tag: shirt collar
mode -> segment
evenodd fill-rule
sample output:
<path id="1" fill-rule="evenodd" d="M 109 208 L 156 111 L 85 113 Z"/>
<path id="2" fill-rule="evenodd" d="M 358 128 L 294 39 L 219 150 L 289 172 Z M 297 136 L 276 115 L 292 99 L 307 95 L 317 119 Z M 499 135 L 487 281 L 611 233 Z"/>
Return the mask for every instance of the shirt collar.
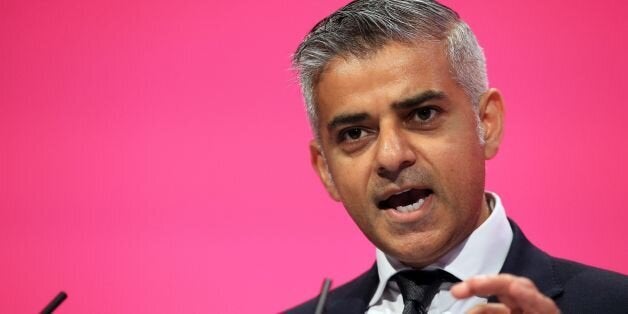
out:
<path id="1" fill-rule="evenodd" d="M 443 269 L 460 279 L 465 280 L 473 276 L 483 274 L 497 274 L 502 267 L 511 244 L 513 234 L 507 219 L 501 200 L 497 194 L 487 191 L 487 198 L 492 209 L 488 218 L 477 228 L 472 232 L 470 236 L 436 262 L 424 268 L 427 269 Z M 402 263 L 376 248 L 376 256 L 379 284 L 369 304 L 370 307 L 379 302 L 390 278 L 398 272 L 411 268 L 402 264 Z"/>

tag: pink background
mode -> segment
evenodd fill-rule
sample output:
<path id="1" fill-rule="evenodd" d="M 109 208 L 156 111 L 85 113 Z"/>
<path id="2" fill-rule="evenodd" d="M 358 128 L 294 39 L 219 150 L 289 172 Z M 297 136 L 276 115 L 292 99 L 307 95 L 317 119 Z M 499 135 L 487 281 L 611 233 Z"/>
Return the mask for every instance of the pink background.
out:
<path id="1" fill-rule="evenodd" d="M 336 285 L 346 281 L 372 265 L 374 250 L 340 206 L 329 199 L 308 164 L 307 142 L 310 136 L 297 84 L 290 68 L 290 54 L 315 22 L 348 1 L 155 1 L 0 0 L 0 313 L 35 313 L 62 289 L 70 294 L 57 313 L 268 313 L 280 311 L 316 294 L 325 275 L 333 278 Z M 458 10 L 475 30 L 487 53 L 491 85 L 502 89 L 507 103 L 507 129 L 500 155 L 488 164 L 488 188 L 501 194 L 508 212 L 536 244 L 553 254 L 628 274 L 628 251 L 624 234 L 628 208 L 624 203 L 628 185 L 627 104 L 628 7 L 623 0 L 587 1 L 451 0 L 445 2 Z"/>

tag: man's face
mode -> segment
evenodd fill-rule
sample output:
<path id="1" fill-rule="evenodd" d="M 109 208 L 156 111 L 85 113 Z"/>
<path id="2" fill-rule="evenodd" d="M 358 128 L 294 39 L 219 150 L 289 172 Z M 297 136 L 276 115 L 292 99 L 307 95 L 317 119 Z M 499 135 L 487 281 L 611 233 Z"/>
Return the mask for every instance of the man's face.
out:
<path id="1" fill-rule="evenodd" d="M 477 130 L 477 116 L 468 97 L 452 77 L 442 43 L 426 42 L 410 46 L 392 42 L 372 55 L 362 58 L 347 56 L 332 59 L 321 76 L 315 91 L 318 107 L 320 142 L 313 141 L 311 147 L 313 162 L 324 184 L 334 199 L 342 201 L 351 216 L 364 233 L 377 247 L 408 265 L 419 267 L 432 263 L 468 236 L 489 215 L 484 196 L 484 160 L 495 154 L 496 149 L 487 150 L 480 140 Z M 481 123 L 484 108 L 481 104 L 480 111 Z M 482 127 L 492 127 L 490 121 Z"/>

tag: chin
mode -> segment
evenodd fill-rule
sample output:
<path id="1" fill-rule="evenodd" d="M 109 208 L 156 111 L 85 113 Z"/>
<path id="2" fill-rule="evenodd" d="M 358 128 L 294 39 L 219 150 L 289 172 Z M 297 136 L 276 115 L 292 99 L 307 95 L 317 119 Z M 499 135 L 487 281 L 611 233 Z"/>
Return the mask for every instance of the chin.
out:
<path id="1" fill-rule="evenodd" d="M 413 239 L 406 239 L 406 241 L 389 243 L 383 246 L 378 246 L 382 251 L 398 260 L 404 264 L 410 266 L 417 268 L 422 268 L 437 261 L 444 253 L 442 249 L 443 247 L 442 243 L 436 243 L 433 241 L 429 241 Z"/>

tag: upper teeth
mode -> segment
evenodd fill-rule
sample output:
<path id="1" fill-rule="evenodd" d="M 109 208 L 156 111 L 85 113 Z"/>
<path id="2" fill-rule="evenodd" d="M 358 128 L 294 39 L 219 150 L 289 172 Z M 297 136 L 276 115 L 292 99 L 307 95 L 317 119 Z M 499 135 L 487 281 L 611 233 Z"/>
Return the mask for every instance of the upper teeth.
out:
<path id="1" fill-rule="evenodd" d="M 411 190 L 412 189 L 408 189 L 401 191 L 394 194 L 392 195 L 399 195 L 407 192 Z"/>
<path id="2" fill-rule="evenodd" d="M 404 212 L 410 212 L 418 210 L 423 204 L 425 201 L 425 199 L 423 197 L 416 202 L 412 204 L 404 206 L 399 206 L 395 208 L 397 211 Z"/>

